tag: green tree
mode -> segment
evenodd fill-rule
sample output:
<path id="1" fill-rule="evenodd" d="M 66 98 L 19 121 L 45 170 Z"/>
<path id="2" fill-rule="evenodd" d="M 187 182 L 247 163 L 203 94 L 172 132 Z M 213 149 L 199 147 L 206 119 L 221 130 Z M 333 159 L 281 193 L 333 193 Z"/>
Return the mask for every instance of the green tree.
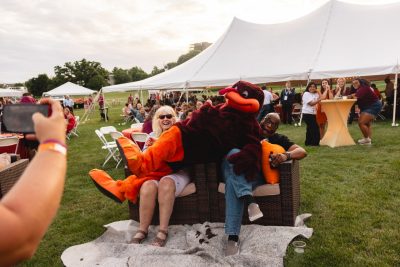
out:
<path id="1" fill-rule="evenodd" d="M 98 90 L 102 87 L 108 84 L 108 78 L 109 72 L 101 66 L 100 62 L 89 61 L 82 59 L 83 60 L 72 62 L 68 62 L 63 65 L 65 66 L 58 66 L 54 67 L 55 77 L 57 83 L 59 82 L 64 83 L 69 81 L 85 87 L 93 89 Z"/>
<path id="2" fill-rule="evenodd" d="M 108 85 L 107 81 L 105 80 L 103 76 L 99 75 L 94 75 L 96 76 L 92 76 L 86 84 L 86 86 L 84 87 L 90 88 L 96 90 L 98 90 L 102 88 L 103 86 Z"/>
<path id="3" fill-rule="evenodd" d="M 49 82 L 48 89 L 50 90 L 55 88 L 65 83 L 66 81 L 61 77 L 56 77 L 58 76 L 51 78 Z"/>
<path id="4" fill-rule="evenodd" d="M 128 71 L 121 68 L 114 67 L 114 68 L 112 71 L 113 77 L 116 85 L 117 84 L 118 84 L 130 82 L 132 81 L 132 79 Z"/>
<path id="5" fill-rule="evenodd" d="M 156 67 L 154 67 L 151 76 L 158 74 L 166 70 L 169 70 L 187 61 L 196 56 L 203 51 L 208 47 L 212 44 L 211 43 L 205 42 L 199 42 L 201 43 L 197 43 L 191 44 L 191 46 L 190 51 L 185 54 L 181 55 L 176 62 L 170 62 L 166 64 L 165 64 L 163 69 L 159 69 Z"/>
<path id="6" fill-rule="evenodd" d="M 45 74 L 41 74 L 36 77 L 32 78 L 26 82 L 25 81 L 25 85 L 30 93 L 35 96 L 42 96 L 43 92 L 44 92 L 48 91 L 48 87 L 50 83 L 50 81 L 49 77 Z"/>
<path id="7" fill-rule="evenodd" d="M 139 67 L 135 66 L 136 67 L 132 67 L 128 72 L 130 76 L 132 81 L 137 81 L 142 80 L 149 77 L 149 76 L 144 70 Z"/>
<path id="8" fill-rule="evenodd" d="M 164 65 L 164 69 L 167 70 L 171 69 L 178 65 L 178 63 L 176 62 L 170 62 Z"/>
<path id="9" fill-rule="evenodd" d="M 156 75 L 165 71 L 165 69 L 161 68 L 156 67 L 158 66 L 154 66 L 152 72 L 151 70 L 150 76 L 152 76 Z"/>
<path id="10" fill-rule="evenodd" d="M 177 65 L 179 65 L 198 55 L 198 54 L 202 52 L 203 51 L 197 50 L 192 50 L 187 53 L 180 56 L 177 61 Z"/>

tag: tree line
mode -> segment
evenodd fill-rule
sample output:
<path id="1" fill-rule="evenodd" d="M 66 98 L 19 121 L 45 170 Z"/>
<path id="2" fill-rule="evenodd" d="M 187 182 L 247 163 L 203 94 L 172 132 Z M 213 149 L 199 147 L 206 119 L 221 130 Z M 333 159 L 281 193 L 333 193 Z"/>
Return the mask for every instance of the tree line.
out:
<path id="1" fill-rule="evenodd" d="M 201 43 L 192 44 L 189 52 L 180 56 L 176 62 L 170 62 L 166 64 L 161 68 L 154 66 L 150 73 L 146 73 L 142 68 L 135 66 L 129 69 L 124 69 L 116 67 L 115 66 L 111 72 L 102 67 L 101 63 L 84 59 L 73 62 L 67 62 L 61 66 L 55 66 L 54 69 L 55 76 L 50 78 L 47 74 L 40 74 L 36 77 L 34 77 L 25 82 L 25 85 L 34 96 L 41 96 L 43 92 L 45 92 L 55 88 L 67 82 L 71 82 L 94 90 L 98 90 L 101 88 L 110 84 L 110 78 L 112 79 L 114 84 L 118 84 L 137 81 L 153 76 L 175 67 L 187 61 L 197 55 L 210 45 L 210 43 L 203 42 Z"/>

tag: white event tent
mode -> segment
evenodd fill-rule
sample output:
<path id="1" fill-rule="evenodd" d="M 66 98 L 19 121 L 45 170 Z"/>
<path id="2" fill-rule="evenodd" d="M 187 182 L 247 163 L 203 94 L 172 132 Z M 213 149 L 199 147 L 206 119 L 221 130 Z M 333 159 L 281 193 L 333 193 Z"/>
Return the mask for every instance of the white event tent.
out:
<path id="1" fill-rule="evenodd" d="M 7 89 L 0 89 L 0 97 L 22 97 L 22 95 L 24 92 L 17 90 L 11 89 L 5 88 Z"/>
<path id="2" fill-rule="evenodd" d="M 399 69 L 400 47 L 400 39 L 397 34 L 400 23 L 400 3 L 381 5 L 359 5 L 332 0 L 313 12 L 303 17 L 288 22 L 275 24 L 257 24 L 248 22 L 235 18 L 225 32 L 216 42 L 194 58 L 168 71 L 140 81 L 104 87 L 102 92 L 125 91 L 153 89 L 198 88 L 212 86 L 224 86 L 232 84 L 240 79 L 255 83 L 275 82 L 290 80 L 303 80 L 340 77 L 381 75 L 397 73 Z"/>
<path id="3" fill-rule="evenodd" d="M 66 95 L 73 96 L 87 96 L 91 95 L 97 91 L 93 90 L 92 90 L 75 84 L 70 82 L 68 82 L 64 84 L 49 91 L 43 93 L 43 96 L 62 96 Z"/>
<path id="4" fill-rule="evenodd" d="M 289 80 L 302 80 L 346 76 L 363 76 L 396 73 L 398 69 L 398 60 L 400 56 L 400 40 L 397 36 L 398 27 L 400 23 L 400 3 L 381 5 L 363 5 L 351 4 L 332 0 L 308 15 L 292 21 L 276 24 L 256 24 L 240 20 L 235 18 L 224 34 L 212 45 L 196 57 L 170 70 L 147 79 L 135 82 L 104 87 L 102 92 L 124 91 L 147 89 L 193 88 L 211 86 L 223 86 L 231 84 L 239 80 L 244 80 L 256 83 L 273 82 Z"/>

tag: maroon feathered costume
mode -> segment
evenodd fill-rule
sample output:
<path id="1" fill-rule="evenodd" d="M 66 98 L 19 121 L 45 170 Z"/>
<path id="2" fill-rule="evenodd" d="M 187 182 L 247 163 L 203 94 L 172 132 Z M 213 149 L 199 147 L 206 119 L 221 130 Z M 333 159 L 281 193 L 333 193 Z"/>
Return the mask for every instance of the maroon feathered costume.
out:
<path id="1" fill-rule="evenodd" d="M 102 170 L 91 170 L 90 175 L 95 184 L 103 193 L 117 201 L 122 202 L 126 198 L 135 202 L 141 186 L 145 180 L 158 179 L 187 165 L 210 162 L 219 160 L 227 154 L 232 148 L 239 148 L 241 151 L 229 157 L 229 161 L 234 164 L 234 171 L 239 174 L 243 172 L 250 181 L 260 169 L 261 147 L 260 143 L 262 139 L 260 126 L 255 119 L 263 102 L 264 96 L 262 90 L 256 85 L 243 81 L 239 81 L 231 87 L 223 89 L 218 93 L 225 95 L 226 103 L 214 106 L 206 102 L 199 111 L 195 111 L 191 118 L 176 124 L 164 133 L 160 137 L 155 143 L 142 153 L 138 147 L 130 141 L 122 137 L 117 142 L 126 159 L 129 170 L 134 174 L 122 181 L 115 181 Z"/>

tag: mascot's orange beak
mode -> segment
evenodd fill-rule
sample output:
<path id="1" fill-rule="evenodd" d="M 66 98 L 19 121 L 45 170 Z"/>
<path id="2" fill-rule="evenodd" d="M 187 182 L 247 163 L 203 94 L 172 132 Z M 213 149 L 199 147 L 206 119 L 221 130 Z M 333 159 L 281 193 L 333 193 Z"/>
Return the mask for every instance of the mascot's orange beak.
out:
<path id="1" fill-rule="evenodd" d="M 226 88 L 224 89 L 219 91 L 220 96 L 221 95 L 225 94 L 225 97 L 227 101 L 227 105 L 237 110 L 247 113 L 256 113 L 260 110 L 259 109 L 260 106 L 258 100 L 253 98 L 245 98 L 240 95 L 238 91 L 234 88 Z"/>

